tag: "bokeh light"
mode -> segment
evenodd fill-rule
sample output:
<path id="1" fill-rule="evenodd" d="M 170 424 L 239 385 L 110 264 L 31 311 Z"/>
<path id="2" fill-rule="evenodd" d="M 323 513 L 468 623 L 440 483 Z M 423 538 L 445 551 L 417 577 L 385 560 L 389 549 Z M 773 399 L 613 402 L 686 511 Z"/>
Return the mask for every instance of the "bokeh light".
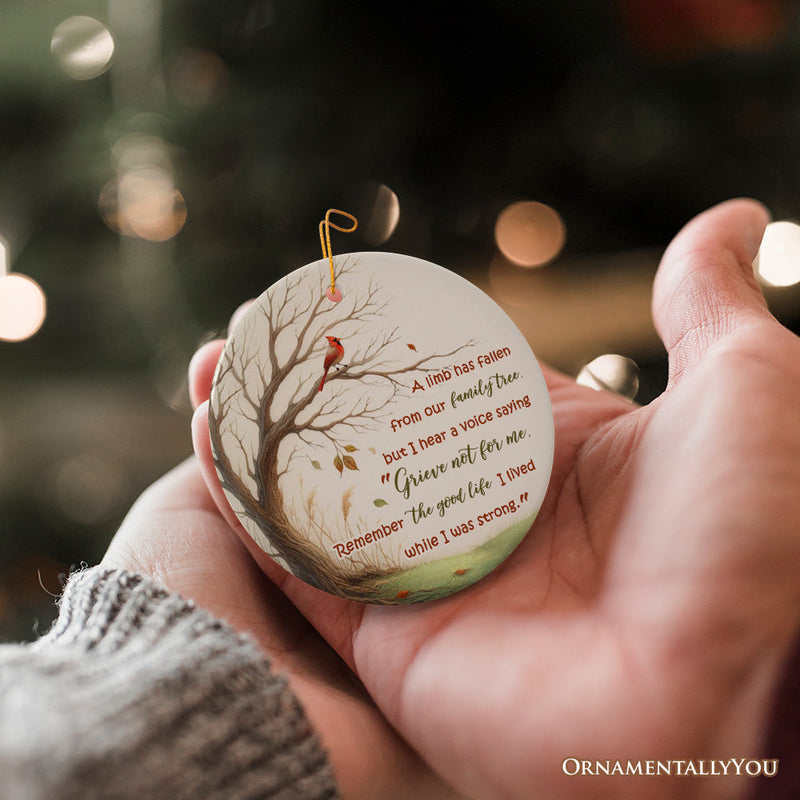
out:
<path id="1" fill-rule="evenodd" d="M 28 339 L 40 329 L 46 316 L 46 304 L 44 292 L 34 280 L 24 275 L 13 273 L 0 276 L 0 339 L 12 342 Z"/>
<path id="2" fill-rule="evenodd" d="M 768 224 L 754 266 L 756 273 L 760 280 L 769 285 L 779 287 L 791 286 L 800 282 L 800 226 L 790 221 L 779 221 Z"/>
<path id="3" fill-rule="evenodd" d="M 9 259 L 8 246 L 5 239 L 0 235 L 0 276 L 6 275 L 8 271 Z"/>
<path id="4" fill-rule="evenodd" d="M 578 384 L 598 390 L 604 390 L 618 395 L 630 400 L 634 400 L 639 388 L 639 368 L 634 361 L 621 355 L 613 354 L 605 354 L 594 359 L 582 368 L 576 380 Z"/>
<path id="5" fill-rule="evenodd" d="M 153 167 L 132 170 L 106 184 L 100 194 L 99 205 L 102 218 L 109 228 L 123 235 L 159 242 L 170 240 L 182 229 L 187 217 L 186 205 L 182 194 L 175 188 L 171 175 L 162 169 Z"/>
<path id="6" fill-rule="evenodd" d="M 498 217 L 495 227 L 495 239 L 498 248 L 505 258 L 521 267 L 534 267 L 543 265 L 551 261 L 560 253 L 566 238 L 566 227 L 560 215 L 551 207 L 542 203 L 531 201 L 518 201 L 505 208 Z"/>
<path id="7" fill-rule="evenodd" d="M 639 51 L 651 58 L 681 60 L 708 54 L 716 50 L 738 50 L 747 51 L 763 48 L 783 35 L 791 24 L 791 3 L 783 0 L 672 0 L 668 3 L 649 0 L 626 0 L 617 4 L 629 37 Z"/>
<path id="8" fill-rule="evenodd" d="M 51 52 L 61 68 L 68 76 L 77 80 L 87 80 L 99 76 L 109 68 L 114 51 L 114 40 L 108 28 L 96 19 L 85 16 L 74 16 L 64 21 L 56 27 L 51 40 Z"/>
<path id="9" fill-rule="evenodd" d="M 129 479 L 126 471 L 122 465 L 103 456 L 87 452 L 72 457 L 57 465 L 51 476 L 51 497 L 58 510 L 69 520 L 82 525 L 97 525 L 108 521 L 118 512 L 129 491 Z"/>
<path id="10" fill-rule="evenodd" d="M 193 48 L 181 52 L 173 63 L 170 72 L 170 86 L 175 97 L 186 106 L 192 108 L 202 108 L 221 93 L 228 80 L 228 68 L 222 59 L 213 52 Z"/>
<path id="11" fill-rule="evenodd" d="M 398 196 L 387 185 L 377 183 L 374 198 L 369 216 L 364 227 L 364 237 L 371 245 L 378 246 L 384 244 L 391 236 L 397 227 L 400 217 L 400 206 Z"/>
<path id="12" fill-rule="evenodd" d="M 175 187 L 171 176 L 166 171 L 156 168 L 131 170 L 121 177 L 118 184 L 118 194 L 119 210 L 123 225 L 128 226 L 139 237 L 152 241 L 165 241 L 175 236 L 182 228 L 186 220 L 186 208 L 183 196 Z"/>
<path id="13" fill-rule="evenodd" d="M 123 137 L 112 146 L 112 158 L 118 177 L 108 182 L 101 191 L 99 198 L 99 211 L 106 225 L 116 232 L 128 236 L 159 242 L 170 240 L 181 230 L 187 219 L 186 203 L 182 193 L 176 188 L 169 147 L 160 137 L 134 132 Z"/>

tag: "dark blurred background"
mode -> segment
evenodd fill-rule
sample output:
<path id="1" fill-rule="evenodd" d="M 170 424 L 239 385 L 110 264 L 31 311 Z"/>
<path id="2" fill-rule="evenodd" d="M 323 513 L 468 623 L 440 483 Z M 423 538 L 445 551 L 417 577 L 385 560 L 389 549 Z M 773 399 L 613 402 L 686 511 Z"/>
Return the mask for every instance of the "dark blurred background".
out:
<path id="1" fill-rule="evenodd" d="M 432 260 L 463 274 L 497 299 L 525 333 L 538 356 L 592 385 L 613 387 L 645 404 L 661 391 L 666 380 L 664 355 L 649 318 L 650 284 L 664 245 L 689 218 L 709 205 L 738 194 L 758 197 L 783 221 L 800 216 L 800 22 L 797 3 L 786 0 L 502 0 L 476 2 L 378 3 L 299 0 L 3 0 L 0 9 L 0 490 L 0 639 L 31 638 L 48 626 L 63 575 L 82 562 L 96 563 L 131 501 L 149 482 L 190 453 L 185 366 L 199 342 L 221 334 L 234 307 L 289 271 L 320 257 L 317 223 L 330 206 L 352 211 L 362 223 L 355 235 L 334 234 L 334 251 L 388 249 Z M 762 263 L 768 299 L 776 315 L 796 330 L 800 319 L 798 227 L 776 228 L 774 264 Z"/>

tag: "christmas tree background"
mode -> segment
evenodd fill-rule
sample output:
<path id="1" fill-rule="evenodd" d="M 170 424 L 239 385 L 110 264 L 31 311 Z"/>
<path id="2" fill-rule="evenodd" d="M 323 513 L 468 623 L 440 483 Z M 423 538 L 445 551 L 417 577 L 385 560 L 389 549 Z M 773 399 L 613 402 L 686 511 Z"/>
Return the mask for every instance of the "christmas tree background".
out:
<path id="1" fill-rule="evenodd" d="M 768 204 L 775 220 L 800 217 L 800 27 L 797 4 L 786 0 L 617 0 L 563 0 L 384 4 L 314 0 L 53 0 L 33 10 L 25 0 L 4 0 L 0 13 L 0 233 L 6 270 L 34 278 L 46 297 L 47 313 L 40 330 L 25 341 L 0 341 L 0 639 L 31 638 L 49 622 L 60 577 L 82 562 L 96 563 L 132 499 L 152 480 L 190 452 L 185 367 L 199 342 L 221 335 L 234 308 L 294 268 L 320 257 L 317 224 L 329 207 L 348 209 L 362 220 L 358 233 L 333 239 L 335 251 L 385 249 L 425 258 L 464 274 L 496 298 L 523 330 L 538 356 L 573 374 L 599 355 L 618 352 L 640 364 L 638 402 L 648 402 L 664 387 L 666 361 L 649 320 L 649 286 L 663 246 L 692 215 L 729 196 L 750 195 Z M 564 243 L 539 269 L 524 269 L 504 258 L 495 223 L 504 209 L 523 199 L 554 209 L 563 223 Z M 796 286 L 766 292 L 775 314 L 796 331 L 800 320 L 800 295 Z"/>

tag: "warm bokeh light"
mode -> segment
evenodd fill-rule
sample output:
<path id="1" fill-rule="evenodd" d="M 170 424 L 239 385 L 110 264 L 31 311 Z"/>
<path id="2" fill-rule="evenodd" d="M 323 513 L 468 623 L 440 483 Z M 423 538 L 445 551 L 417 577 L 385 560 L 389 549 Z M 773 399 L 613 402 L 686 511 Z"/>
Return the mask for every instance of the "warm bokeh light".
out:
<path id="1" fill-rule="evenodd" d="M 120 215 L 126 224 L 140 237 L 153 241 L 165 241 L 176 235 L 184 225 L 186 218 L 186 207 L 182 194 L 175 188 L 171 175 L 157 168 L 131 170 L 120 178 L 118 188 L 118 198 Z"/>
<path id="2" fill-rule="evenodd" d="M 605 354 L 594 359 L 582 368 L 576 380 L 580 384 L 598 390 L 604 390 L 621 396 L 630 400 L 634 400 L 639 388 L 639 370 L 637 364 L 629 358 L 615 354 Z"/>
<path id="3" fill-rule="evenodd" d="M 182 194 L 176 187 L 170 146 L 159 136 L 137 132 L 122 136 L 111 148 L 113 164 L 118 176 L 106 184 L 99 195 L 99 207 L 102 218 L 108 227 L 120 234 L 158 242 L 170 240 L 182 229 L 187 217 L 186 203 Z"/>
<path id="4" fill-rule="evenodd" d="M 172 65 L 170 72 L 170 85 L 173 93 L 180 102 L 191 108 L 202 108 L 221 92 L 228 80 L 228 68 L 222 59 L 213 52 L 197 49 L 189 49 L 180 53 Z"/>
<path id="5" fill-rule="evenodd" d="M 72 457 L 58 465 L 52 476 L 51 489 L 54 502 L 67 519 L 82 525 L 97 525 L 108 521 L 119 509 L 129 490 L 129 482 L 127 474 L 123 466 L 102 456 L 91 453 L 82 453 Z"/>
<path id="6" fill-rule="evenodd" d="M 559 214 L 552 208 L 542 203 L 531 201 L 519 201 L 506 207 L 498 217 L 495 227 L 495 238 L 498 249 L 510 261 L 522 267 L 536 267 L 551 261 L 560 253 L 566 238 L 566 228 Z"/>
<path id="7" fill-rule="evenodd" d="M 763 48 L 783 36 L 791 28 L 792 4 L 786 0 L 670 0 L 666 2 L 654 2 L 650 0 L 621 0 L 617 4 L 629 37 L 639 50 L 651 57 L 674 59 L 685 59 L 718 50 L 740 50 L 747 51 Z"/>
<path id="8" fill-rule="evenodd" d="M 31 337 L 41 328 L 46 315 L 46 301 L 41 287 L 32 279 L 22 274 L 12 273 L 0 276 L 0 339 L 7 341 L 21 341 Z"/>
<path id="9" fill-rule="evenodd" d="M 182 229 L 187 217 L 186 205 L 182 194 L 175 187 L 171 175 L 163 169 L 152 167 L 130 170 L 117 179 L 110 181 L 101 191 L 99 202 L 101 216 L 110 229 L 121 234 L 153 241 L 166 241 L 174 237 Z"/>
<path id="10" fill-rule="evenodd" d="M 77 80 L 87 80 L 99 76 L 108 69 L 115 47 L 113 38 L 107 27 L 94 18 L 83 16 L 74 16 L 59 24 L 54 31 L 51 42 L 51 52 L 61 68 L 68 76 Z"/>
<path id="11" fill-rule="evenodd" d="M 384 244 L 394 232 L 399 222 L 400 216 L 400 208 L 398 196 L 387 186 L 383 184 L 378 184 L 375 196 L 369 216 L 364 227 L 364 237 L 371 245 L 378 246 Z"/>
<path id="12" fill-rule="evenodd" d="M 757 276 L 765 283 L 772 286 L 783 287 L 797 284 L 800 280 L 800 225 L 787 221 L 779 221 L 768 224 L 754 266 Z"/>

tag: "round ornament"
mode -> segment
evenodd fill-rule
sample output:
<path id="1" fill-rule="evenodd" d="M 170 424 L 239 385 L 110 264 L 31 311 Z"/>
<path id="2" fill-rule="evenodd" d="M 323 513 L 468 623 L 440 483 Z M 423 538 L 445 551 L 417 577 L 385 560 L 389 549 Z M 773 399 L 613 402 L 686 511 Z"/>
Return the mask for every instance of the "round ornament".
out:
<path id="1" fill-rule="evenodd" d="M 545 381 L 529 345 L 505 313 L 481 291 L 454 273 L 419 259 L 391 253 L 359 253 L 334 257 L 338 302 L 330 301 L 329 263 L 325 258 L 287 275 L 262 294 L 234 328 L 217 367 L 209 410 L 209 425 L 216 468 L 226 496 L 251 538 L 283 567 L 309 584 L 336 595 L 368 603 L 401 604 L 439 598 L 473 584 L 502 562 L 524 538 L 539 511 L 549 480 L 553 455 L 553 419 Z"/>

